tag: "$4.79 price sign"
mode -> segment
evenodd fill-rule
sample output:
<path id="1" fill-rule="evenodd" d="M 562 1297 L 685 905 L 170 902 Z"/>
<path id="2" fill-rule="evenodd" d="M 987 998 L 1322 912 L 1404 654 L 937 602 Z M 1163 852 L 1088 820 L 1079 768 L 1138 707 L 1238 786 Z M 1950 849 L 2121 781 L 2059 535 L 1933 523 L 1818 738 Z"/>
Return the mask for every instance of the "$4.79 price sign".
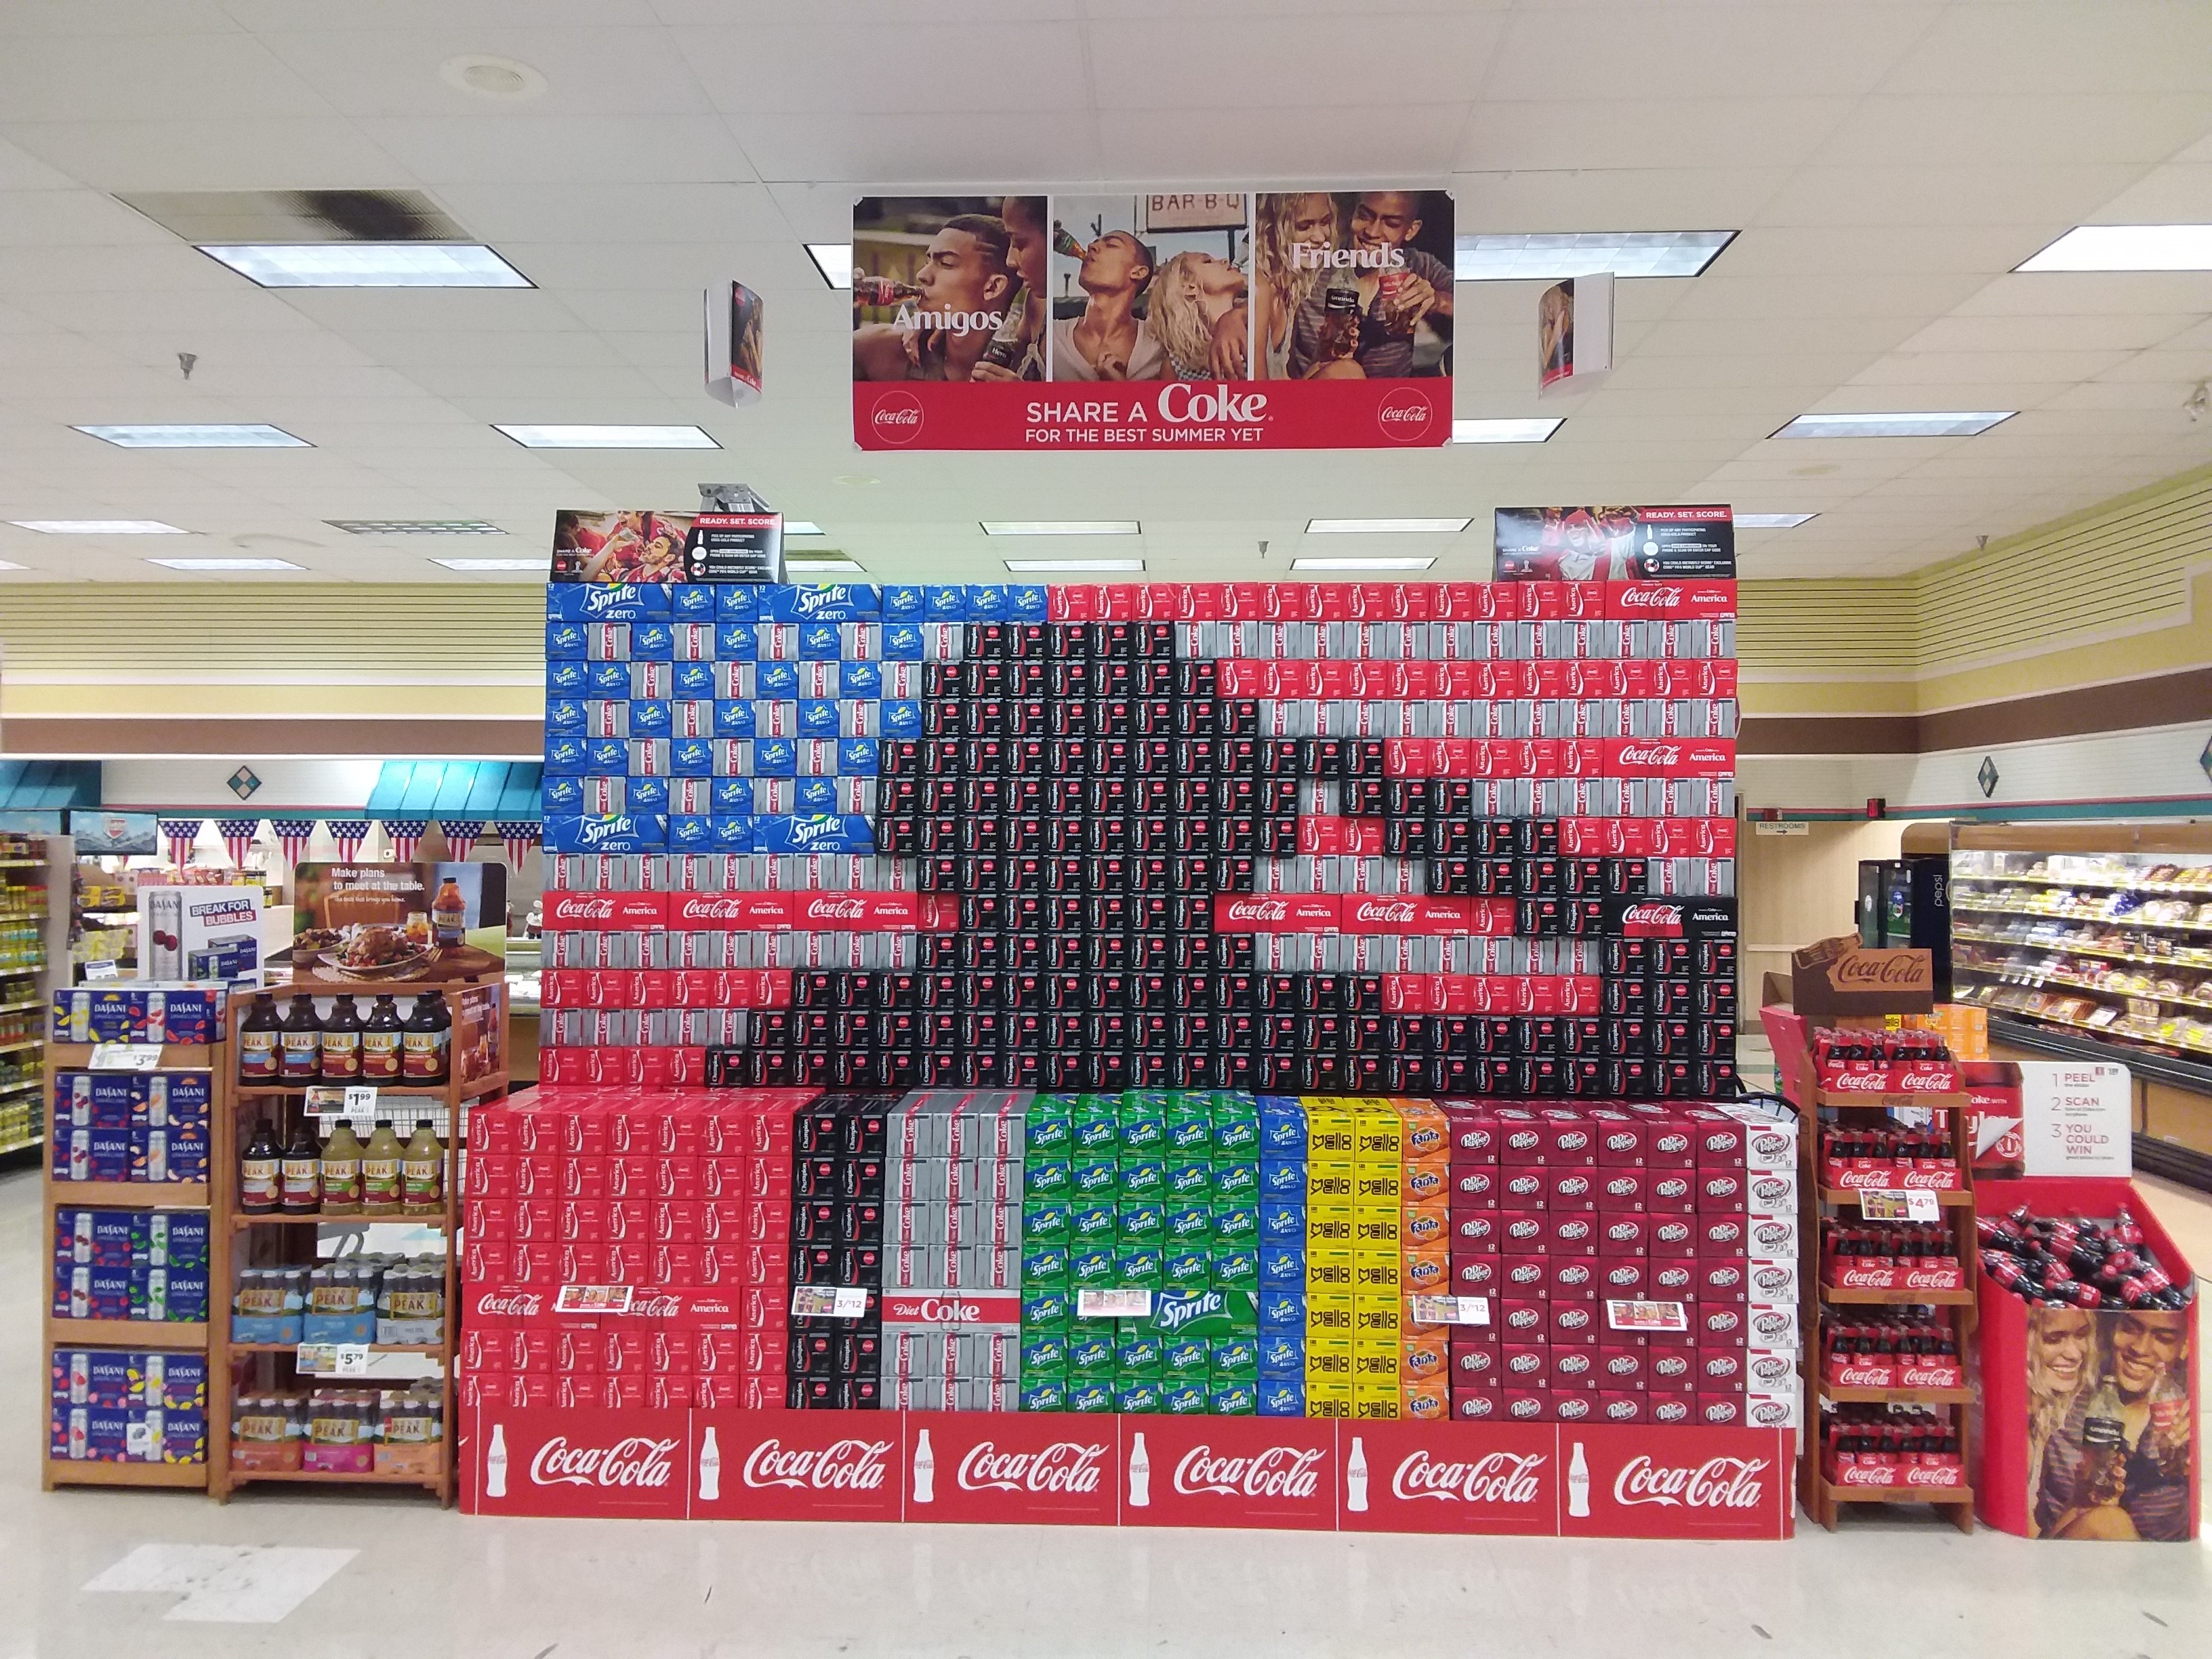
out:
<path id="1" fill-rule="evenodd" d="M 1862 1218 L 1866 1220 L 1902 1222 L 1935 1222 L 1940 1219 L 1940 1203 L 1936 1192 L 1920 1189 L 1860 1189 L 1858 1193 Z"/>

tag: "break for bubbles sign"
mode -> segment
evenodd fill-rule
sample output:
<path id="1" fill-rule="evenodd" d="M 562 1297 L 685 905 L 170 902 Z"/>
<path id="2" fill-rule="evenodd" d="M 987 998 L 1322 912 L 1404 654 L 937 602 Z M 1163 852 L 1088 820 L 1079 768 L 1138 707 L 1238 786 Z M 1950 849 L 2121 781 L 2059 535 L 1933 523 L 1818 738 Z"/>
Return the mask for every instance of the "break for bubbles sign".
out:
<path id="1" fill-rule="evenodd" d="M 1075 196 L 1006 194 L 862 198 L 854 217 L 853 356 L 854 441 L 866 450 L 1402 448 L 1444 445 L 1451 436 L 1454 214 L 1449 193 L 1420 190 L 1249 191 L 1181 189 Z"/>

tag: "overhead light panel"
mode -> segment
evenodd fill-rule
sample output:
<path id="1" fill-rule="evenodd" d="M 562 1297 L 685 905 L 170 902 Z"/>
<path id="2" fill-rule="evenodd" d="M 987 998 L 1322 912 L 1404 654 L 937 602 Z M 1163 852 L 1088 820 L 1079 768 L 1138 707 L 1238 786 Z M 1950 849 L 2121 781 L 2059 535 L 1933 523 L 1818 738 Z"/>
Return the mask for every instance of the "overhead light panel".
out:
<path id="1" fill-rule="evenodd" d="M 1733 515 L 1734 526 L 1740 529 L 1785 529 L 1796 527 L 1819 516 L 1816 513 L 1784 514 L 1736 514 Z"/>
<path id="2" fill-rule="evenodd" d="M 849 290 L 853 284 L 853 255 L 850 243 L 805 244 L 807 252 L 827 285 L 835 290 Z"/>
<path id="3" fill-rule="evenodd" d="M 297 245 L 202 245 L 199 250 L 264 288 L 531 288 L 535 286 L 488 246 L 418 242 L 376 243 L 330 242 Z"/>
<path id="4" fill-rule="evenodd" d="M 27 520 L 9 521 L 16 527 L 46 534 L 115 535 L 161 534 L 185 534 L 191 533 L 161 521 L 124 520 Z"/>
<path id="5" fill-rule="evenodd" d="M 1563 417 L 1535 417 L 1532 418 L 1455 419 L 1452 423 L 1451 442 L 1457 444 L 1492 444 L 1543 443 L 1563 425 Z"/>
<path id="6" fill-rule="evenodd" d="M 1708 231 L 1551 233 L 1465 233 L 1455 238 L 1455 278 L 1458 281 L 1553 280 L 1571 276 L 1608 272 L 1618 277 L 1692 277 L 1700 274 L 1738 233 L 1731 230 Z"/>
<path id="7" fill-rule="evenodd" d="M 783 526 L 783 534 L 787 537 L 814 537 L 827 534 L 819 526 L 811 521 L 787 520 Z"/>
<path id="8" fill-rule="evenodd" d="M 1802 415 L 1770 435 L 1778 438 L 1947 437 L 1977 435 L 2010 418 L 2015 411 L 1933 412 L 1910 411 Z"/>
<path id="9" fill-rule="evenodd" d="M 1003 560 L 1006 569 L 1013 574 L 1086 573 L 1137 573 L 1146 570 L 1146 562 L 1139 558 L 1122 559 Z"/>
<path id="10" fill-rule="evenodd" d="M 1015 520 L 1012 521 L 980 521 L 984 534 L 995 536 L 1094 535 L 1135 535 L 1140 533 L 1140 521 L 1132 520 Z"/>
<path id="11" fill-rule="evenodd" d="M 1308 534 L 1341 533 L 1425 533 L 1454 534 L 1465 531 L 1472 520 L 1468 517 L 1437 518 L 1312 519 L 1305 527 Z"/>
<path id="12" fill-rule="evenodd" d="M 283 447 L 311 447 L 306 441 L 274 426 L 259 423 L 233 424 L 153 424 L 77 426 L 74 429 L 117 446 L 131 448 L 182 448 Z"/>
<path id="13" fill-rule="evenodd" d="M 1293 572 L 1310 570 L 1320 571 L 1374 570 L 1419 571 L 1429 569 L 1436 562 L 1433 557 L 1346 556 L 1343 557 L 1294 557 L 1291 567 Z"/>
<path id="14" fill-rule="evenodd" d="M 719 450 L 720 447 L 711 436 L 695 425 L 513 425 L 495 423 L 495 428 L 525 447 L 540 449 Z"/>
<path id="15" fill-rule="evenodd" d="M 2212 225 L 2203 224 L 2077 226 L 2014 269 L 2018 272 L 2082 271 L 2197 271 L 2212 270 Z"/>
<path id="16" fill-rule="evenodd" d="M 9 561 L 0 561 L 0 571 L 22 571 L 28 568 Z"/>
<path id="17" fill-rule="evenodd" d="M 474 558 L 457 557 L 453 558 L 433 558 L 430 562 L 455 571 L 484 573 L 506 572 L 534 572 L 545 574 L 550 569 L 550 558 Z"/>
<path id="18" fill-rule="evenodd" d="M 324 521 L 330 526 L 356 536 L 408 535 L 503 535 L 507 533 L 501 527 L 489 521 L 469 520 L 351 520 Z"/>
<path id="19" fill-rule="evenodd" d="M 146 562 L 173 569 L 189 571 L 252 571 L 299 570 L 304 568 L 283 559 L 267 558 L 149 558 Z"/>

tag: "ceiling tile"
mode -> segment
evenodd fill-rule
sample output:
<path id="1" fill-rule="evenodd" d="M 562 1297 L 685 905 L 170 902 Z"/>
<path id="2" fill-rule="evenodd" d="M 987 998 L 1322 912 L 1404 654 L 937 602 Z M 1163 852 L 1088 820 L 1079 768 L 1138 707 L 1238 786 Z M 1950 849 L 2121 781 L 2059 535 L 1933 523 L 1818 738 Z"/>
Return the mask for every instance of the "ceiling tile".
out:
<path id="1" fill-rule="evenodd" d="M 366 118 L 357 122 L 362 131 L 409 167 L 416 177 L 434 185 L 499 182 L 532 184 L 753 180 L 754 174 L 721 123 L 711 115 L 675 115 L 647 120 L 623 116 L 540 113 L 527 115 Z"/>

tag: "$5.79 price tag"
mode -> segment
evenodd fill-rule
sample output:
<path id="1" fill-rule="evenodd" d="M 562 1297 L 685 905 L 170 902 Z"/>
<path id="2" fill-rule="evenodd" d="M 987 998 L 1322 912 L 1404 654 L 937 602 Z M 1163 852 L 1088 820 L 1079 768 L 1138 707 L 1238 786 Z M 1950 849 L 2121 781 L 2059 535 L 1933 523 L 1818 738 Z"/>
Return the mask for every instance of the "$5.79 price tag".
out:
<path id="1" fill-rule="evenodd" d="M 301 1376 L 358 1377 L 368 1376 L 371 1346 L 365 1344 L 301 1343 L 295 1351 L 295 1368 Z"/>
<path id="2" fill-rule="evenodd" d="M 1869 1220 L 1913 1222 L 1935 1222 L 1940 1218 L 1940 1203 L 1935 1192 L 1918 1189 L 1860 1189 L 1858 1195 L 1862 1218 Z"/>

